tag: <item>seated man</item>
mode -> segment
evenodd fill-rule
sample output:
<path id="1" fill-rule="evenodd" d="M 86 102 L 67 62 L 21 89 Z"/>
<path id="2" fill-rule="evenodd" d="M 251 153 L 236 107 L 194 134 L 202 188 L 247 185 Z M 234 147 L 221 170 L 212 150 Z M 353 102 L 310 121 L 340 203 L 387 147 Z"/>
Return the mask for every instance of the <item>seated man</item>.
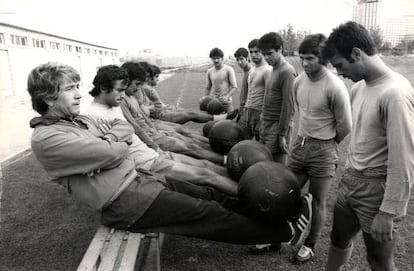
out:
<path id="1" fill-rule="evenodd" d="M 213 115 L 203 112 L 198 112 L 179 109 L 171 109 L 165 107 L 155 87 L 158 83 L 159 79 L 160 69 L 154 65 L 143 62 L 139 63 L 143 67 L 147 78 L 146 82 L 142 82 L 137 86 L 139 91 L 135 95 L 139 103 L 148 105 L 151 104 L 145 111 L 151 118 L 182 124 L 192 121 L 199 123 L 203 123 L 214 120 L 233 119 L 238 115 L 234 112 L 226 114 Z M 125 62 L 121 67 L 126 69 L 131 62 Z"/>
<path id="2" fill-rule="evenodd" d="M 217 163 L 224 164 L 224 156 L 211 150 L 209 146 L 197 144 L 195 141 L 182 135 L 178 138 L 165 133 L 160 133 L 154 128 L 148 126 L 139 111 L 139 107 L 135 99 L 129 95 L 125 96 L 125 90 L 122 90 L 122 97 L 112 93 L 114 80 L 110 80 L 119 73 L 121 68 L 113 65 L 101 67 L 93 83 L 95 87 L 89 92 L 94 98 L 93 102 L 88 107 L 86 113 L 96 115 L 100 117 L 104 116 L 106 109 L 119 106 L 121 101 L 121 107 L 125 118 L 134 128 L 136 134 L 142 141 L 155 150 L 159 148 L 163 150 L 187 155 L 199 159 L 205 159 Z M 133 83 L 128 86 L 128 91 L 136 90 L 135 84 Z M 185 137 L 186 141 L 181 140 Z M 105 86 L 100 88 L 101 84 Z M 120 110 L 115 111 L 120 112 Z"/>
<path id="3" fill-rule="evenodd" d="M 267 224 L 255 220 L 235 211 L 239 207 L 237 199 L 226 196 L 213 188 L 194 185 L 187 182 L 170 179 L 162 180 L 150 174 L 138 173 L 129 154 L 129 146 L 133 132 L 132 127 L 125 122 L 117 120 L 111 123 L 111 129 L 130 130 L 123 138 L 111 133 L 100 136 L 95 135 L 99 127 L 89 117 L 79 116 L 80 110 L 79 74 L 71 67 L 54 63 L 48 63 L 36 67 L 28 76 L 28 90 L 31 96 L 33 108 L 42 116 L 33 119 L 30 126 L 34 128 L 31 144 L 34 154 L 52 180 L 64 186 L 74 197 L 101 212 L 102 216 L 101 220 L 104 225 L 115 228 L 135 232 L 160 232 L 201 238 L 218 241 L 241 244 L 248 244 L 278 242 L 288 242 L 293 245 L 301 241 L 306 237 L 312 215 L 311 203 L 312 195 L 306 195 L 301 201 L 301 209 L 297 222 L 283 221 L 276 224 Z M 121 88 L 117 81 L 116 88 Z"/>
<path id="4" fill-rule="evenodd" d="M 201 185 L 208 185 L 216 188 L 224 193 L 231 195 L 236 195 L 237 191 L 237 183 L 229 178 L 226 168 L 214 164 L 206 160 L 199 160 L 185 155 L 168 152 L 156 151 L 148 147 L 134 134 L 132 137 L 132 143 L 129 148 L 130 153 L 134 160 L 137 168 L 143 168 L 170 178 L 178 179 Z M 97 121 L 100 133 L 94 135 L 99 136 L 103 136 L 108 133 L 112 134 L 116 137 L 125 137 L 123 130 L 111 130 L 110 123 L 117 119 L 123 119 L 124 121 L 119 105 L 125 95 L 125 90 L 129 84 L 128 73 L 123 69 L 114 65 L 100 67 L 95 77 L 93 83 L 94 86 L 90 93 L 95 97 L 94 102 L 85 109 L 83 113 Z"/>

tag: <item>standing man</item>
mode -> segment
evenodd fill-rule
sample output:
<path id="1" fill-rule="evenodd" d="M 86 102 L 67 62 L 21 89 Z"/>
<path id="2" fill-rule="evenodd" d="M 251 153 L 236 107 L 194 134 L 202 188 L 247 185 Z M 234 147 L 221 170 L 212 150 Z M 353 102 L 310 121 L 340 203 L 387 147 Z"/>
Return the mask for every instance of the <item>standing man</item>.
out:
<path id="1" fill-rule="evenodd" d="M 219 99 L 226 109 L 226 112 L 232 112 L 234 108 L 232 101 L 232 97 L 237 89 L 237 84 L 235 74 L 233 68 L 223 63 L 224 54 L 222 50 L 218 48 L 213 48 L 210 52 L 209 56 L 212 61 L 214 66 L 207 70 L 207 85 L 206 89 L 205 96 L 211 95 L 216 98 Z"/>
<path id="2" fill-rule="evenodd" d="M 243 75 L 242 84 L 240 91 L 240 95 L 239 96 L 240 100 L 237 119 L 238 123 L 242 126 L 242 123 L 246 122 L 245 121 L 245 105 L 248 93 L 248 79 L 249 71 L 251 70 L 252 66 L 250 62 L 249 53 L 247 49 L 242 47 L 237 49 L 234 55 L 239 66 L 243 71 Z"/>
<path id="3" fill-rule="evenodd" d="M 260 141 L 264 144 L 271 150 L 274 160 L 281 163 L 286 163 L 286 155 L 288 151 L 288 146 L 290 141 L 292 126 L 292 118 L 294 113 L 293 92 L 293 83 L 297 74 L 295 68 L 284 59 L 283 54 L 283 41 L 279 34 L 271 32 L 262 36 L 259 40 L 258 46 L 268 64 L 273 67 L 268 84 L 266 85 L 260 131 Z"/>
<path id="4" fill-rule="evenodd" d="M 258 46 L 259 42 L 259 39 L 253 39 L 248 45 L 249 50 L 252 61 L 256 66 L 250 71 L 248 79 L 248 94 L 245 107 L 246 107 L 246 121 L 243 126 L 245 126 L 248 133 L 249 138 L 254 138 L 257 140 L 259 140 L 260 117 L 262 113 L 263 104 L 265 89 L 266 84 L 269 80 L 272 68 L 266 61 L 263 56 Z"/>
<path id="5" fill-rule="evenodd" d="M 354 22 L 347 22 L 334 29 L 327 41 L 322 54 L 333 64 L 339 74 L 356 82 L 351 91 L 351 100 L 353 124 L 345 172 L 342 177 L 334 210 L 331 243 L 326 270 L 331 271 L 339 270 L 351 256 L 352 248 L 352 240 L 361 229 L 366 248 L 368 262 L 372 270 L 396 270 L 393 256 L 398 237 L 398 227 L 406 213 L 414 176 L 414 91 L 408 80 L 388 67 L 377 54 L 374 42 L 365 28 Z"/>
<path id="6" fill-rule="evenodd" d="M 314 196 L 313 205 L 314 213 L 311 226 L 311 232 L 298 252 L 295 257 L 298 262 L 304 262 L 310 260 L 314 255 L 313 250 L 326 219 L 326 198 L 337 167 L 338 157 L 337 146 L 351 130 L 351 112 L 349 95 L 346 87 L 341 79 L 326 68 L 327 61 L 321 58 L 321 47 L 326 40 L 325 36 L 321 34 L 308 35 L 299 46 L 299 55 L 304 72 L 297 77 L 294 82 L 294 98 L 299 114 L 299 121 L 298 136 L 294 144 L 288 159 L 288 167 L 294 172 L 302 187 L 309 181 L 309 192 Z"/>

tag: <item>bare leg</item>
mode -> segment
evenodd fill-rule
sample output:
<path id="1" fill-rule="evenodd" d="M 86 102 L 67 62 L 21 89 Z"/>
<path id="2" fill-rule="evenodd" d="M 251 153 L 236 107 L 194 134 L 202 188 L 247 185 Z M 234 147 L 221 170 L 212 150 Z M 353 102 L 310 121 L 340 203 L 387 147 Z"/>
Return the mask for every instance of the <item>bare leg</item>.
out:
<path id="1" fill-rule="evenodd" d="M 226 177 L 229 177 L 229 175 L 226 167 L 222 166 L 219 165 L 204 159 L 196 159 L 192 157 L 185 155 L 174 153 L 173 152 L 174 160 L 175 161 L 176 161 L 184 164 L 196 166 L 202 168 L 207 168 L 214 172 Z"/>

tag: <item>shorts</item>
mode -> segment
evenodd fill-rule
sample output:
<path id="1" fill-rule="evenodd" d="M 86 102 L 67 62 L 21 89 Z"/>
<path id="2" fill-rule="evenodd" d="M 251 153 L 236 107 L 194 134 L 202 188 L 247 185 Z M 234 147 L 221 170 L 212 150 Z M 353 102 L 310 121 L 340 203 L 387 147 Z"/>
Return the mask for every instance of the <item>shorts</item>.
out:
<path id="1" fill-rule="evenodd" d="M 294 172 L 298 174 L 305 174 L 310 177 L 322 178 L 333 177 L 337 168 L 338 158 L 338 152 L 337 145 L 334 139 L 326 140 L 322 140 L 311 138 L 307 138 L 300 136 L 298 136 L 294 143 L 288 158 L 288 167 Z"/>
<path id="2" fill-rule="evenodd" d="M 335 211 L 337 216 L 342 214 L 348 218 L 347 220 L 350 230 L 358 224 L 364 233 L 370 233 L 373 220 L 378 213 L 383 200 L 385 190 L 386 176 L 364 176 L 361 172 L 348 168 L 343 175 L 339 184 L 337 199 L 335 205 Z M 400 217 L 395 219 L 394 220 L 394 230 L 397 230 L 403 219 Z M 355 220 L 349 219 L 353 217 Z M 345 228 L 343 224 L 341 228 Z"/>
<path id="3" fill-rule="evenodd" d="M 260 116 L 262 111 L 260 110 L 249 108 L 245 108 L 244 110 L 244 114 L 243 121 L 240 121 L 240 124 L 247 133 L 249 138 L 249 139 L 254 138 L 259 141 Z"/>
<path id="4" fill-rule="evenodd" d="M 176 162 L 174 160 L 174 154 L 170 152 L 162 152 L 156 160 L 155 159 L 149 170 L 158 174 L 165 175 L 169 171 L 170 171 Z"/>
<path id="5" fill-rule="evenodd" d="M 279 135 L 279 121 L 265 121 L 261 120 L 259 129 L 260 141 L 262 143 L 268 147 L 272 154 L 279 154 L 283 152 L 280 148 L 279 143 L 278 133 Z M 286 141 L 288 146 L 290 145 L 292 132 L 293 130 L 293 122 L 291 122 L 288 128 L 288 130 L 286 134 Z"/>

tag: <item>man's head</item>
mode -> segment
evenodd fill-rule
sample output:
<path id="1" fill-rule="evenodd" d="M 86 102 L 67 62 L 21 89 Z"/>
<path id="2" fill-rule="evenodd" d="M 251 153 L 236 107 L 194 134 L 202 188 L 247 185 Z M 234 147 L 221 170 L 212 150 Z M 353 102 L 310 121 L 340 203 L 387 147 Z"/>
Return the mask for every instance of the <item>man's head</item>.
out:
<path id="1" fill-rule="evenodd" d="M 150 63 L 149 72 L 149 81 L 148 81 L 151 86 L 156 86 L 158 84 L 159 80 L 159 76 L 161 73 L 161 71 L 159 67 L 155 65 L 151 64 Z"/>
<path id="2" fill-rule="evenodd" d="M 136 91 L 137 93 L 137 88 L 142 85 L 147 81 L 147 74 L 148 74 L 145 68 L 141 63 L 133 62 L 124 62 L 121 67 L 128 73 L 131 83 L 127 89 L 126 91 L 127 95 L 132 96 Z"/>
<path id="3" fill-rule="evenodd" d="M 259 39 L 254 39 L 249 42 L 248 47 L 250 54 L 252 60 L 256 65 L 261 63 L 262 62 L 264 57 L 259 48 Z"/>
<path id="4" fill-rule="evenodd" d="M 270 65 L 274 66 L 278 65 L 281 59 L 283 51 L 283 41 L 280 35 L 274 32 L 269 32 L 261 37 L 259 40 L 258 46 L 265 59 L 268 63 Z"/>
<path id="5" fill-rule="evenodd" d="M 235 57 L 238 64 L 243 70 L 246 69 L 249 63 L 249 53 L 247 49 L 242 47 L 240 47 L 235 51 L 234 56 Z"/>
<path id="6" fill-rule="evenodd" d="M 210 52 L 209 56 L 213 63 L 216 68 L 221 68 L 221 67 L 223 63 L 224 54 L 222 50 L 218 48 L 213 48 Z"/>
<path id="7" fill-rule="evenodd" d="M 126 90 L 130 83 L 129 77 L 127 72 L 123 69 L 115 65 L 108 65 L 100 67 L 93 81 L 94 88 L 88 93 L 97 99 L 102 103 L 107 105 L 111 107 L 119 106 L 125 94 L 125 90 Z"/>
<path id="8" fill-rule="evenodd" d="M 329 60 L 336 69 L 339 75 L 349 78 L 355 82 L 364 79 L 366 72 L 363 65 L 362 56 L 372 56 L 376 54 L 376 48 L 374 43 L 367 30 L 360 24 L 350 21 L 335 28 L 327 40 L 322 52 L 323 58 Z"/>
<path id="9" fill-rule="evenodd" d="M 31 97 L 32 105 L 33 109 L 42 115 L 53 115 L 67 119 L 71 119 L 77 116 L 80 111 L 79 105 L 81 96 L 79 90 L 80 74 L 70 66 L 59 63 L 49 62 L 48 63 L 40 65 L 33 69 L 28 76 L 28 91 Z"/>
<path id="10" fill-rule="evenodd" d="M 315 74 L 321 70 L 321 68 L 327 64 L 326 60 L 322 58 L 322 47 L 325 41 L 326 41 L 326 37 L 322 34 L 314 34 L 306 36 L 300 45 L 298 50 L 302 66 L 305 72 L 309 76 Z"/>

